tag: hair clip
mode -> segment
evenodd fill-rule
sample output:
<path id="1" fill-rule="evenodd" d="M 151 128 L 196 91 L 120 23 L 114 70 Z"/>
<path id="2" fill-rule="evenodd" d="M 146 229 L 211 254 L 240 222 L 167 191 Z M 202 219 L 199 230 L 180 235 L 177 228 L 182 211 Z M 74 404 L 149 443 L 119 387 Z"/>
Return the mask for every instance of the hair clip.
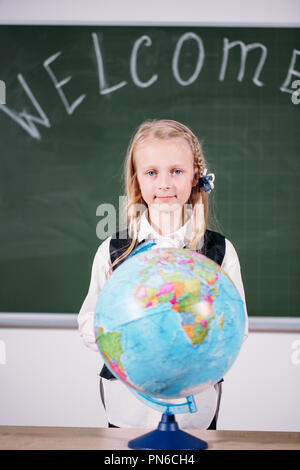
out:
<path id="1" fill-rule="evenodd" d="M 205 169 L 203 173 L 203 175 L 201 178 L 200 177 L 197 185 L 199 188 L 199 189 L 203 188 L 205 192 L 206 192 L 210 193 L 213 188 L 214 188 L 215 174 L 211 173 L 207 174 L 207 169 Z"/>

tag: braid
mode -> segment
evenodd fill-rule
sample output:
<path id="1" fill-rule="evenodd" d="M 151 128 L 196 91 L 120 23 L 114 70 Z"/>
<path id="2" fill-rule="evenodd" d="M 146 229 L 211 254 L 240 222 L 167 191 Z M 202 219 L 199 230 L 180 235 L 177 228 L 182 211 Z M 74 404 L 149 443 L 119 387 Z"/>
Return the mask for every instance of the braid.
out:
<path id="1" fill-rule="evenodd" d="M 206 165 L 202 151 L 202 149 L 198 139 L 197 138 L 191 131 L 189 134 L 184 133 L 186 137 L 190 144 L 191 145 L 194 157 L 194 162 L 195 166 L 199 169 L 200 174 L 199 177 L 203 176 L 204 171 L 206 167 Z"/>

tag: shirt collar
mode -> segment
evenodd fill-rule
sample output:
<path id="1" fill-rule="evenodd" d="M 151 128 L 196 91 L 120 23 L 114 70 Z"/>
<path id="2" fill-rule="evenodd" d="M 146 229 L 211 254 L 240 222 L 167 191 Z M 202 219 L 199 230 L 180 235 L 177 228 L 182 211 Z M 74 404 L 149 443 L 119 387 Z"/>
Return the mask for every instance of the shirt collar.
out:
<path id="1" fill-rule="evenodd" d="M 166 235 L 161 235 L 156 232 L 149 222 L 147 216 L 148 212 L 149 211 L 145 210 L 142 215 L 140 221 L 138 236 L 138 242 L 145 240 L 154 239 L 157 245 L 161 247 L 173 247 L 182 248 L 186 246 L 190 241 L 192 237 L 193 227 L 192 209 L 188 214 L 188 219 L 185 224 L 176 231 L 170 234 Z M 199 240 L 197 248 L 201 248 L 203 244 L 204 237 L 201 238 L 203 239 Z"/>

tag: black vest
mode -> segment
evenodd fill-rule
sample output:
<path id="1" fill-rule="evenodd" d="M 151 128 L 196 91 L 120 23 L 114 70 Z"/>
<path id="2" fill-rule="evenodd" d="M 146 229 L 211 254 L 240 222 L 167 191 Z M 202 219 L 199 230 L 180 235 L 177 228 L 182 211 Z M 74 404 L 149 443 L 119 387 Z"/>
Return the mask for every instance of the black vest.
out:
<path id="1" fill-rule="evenodd" d="M 225 237 L 218 233 L 210 230 L 206 230 L 204 236 L 204 243 L 202 249 L 197 251 L 214 261 L 221 266 L 222 264 L 225 253 Z M 110 243 L 110 258 L 112 264 L 120 255 L 124 253 L 129 246 L 132 240 L 128 236 L 127 229 L 126 231 L 118 232 L 112 236 Z M 104 378 L 108 380 L 116 380 L 116 377 L 110 372 L 108 368 L 104 365 L 100 373 L 100 377 Z M 113 267 L 114 271 L 126 258 L 120 262 Z M 136 243 L 135 247 L 136 247 L 145 241 L 145 240 L 140 241 L 142 242 Z"/>

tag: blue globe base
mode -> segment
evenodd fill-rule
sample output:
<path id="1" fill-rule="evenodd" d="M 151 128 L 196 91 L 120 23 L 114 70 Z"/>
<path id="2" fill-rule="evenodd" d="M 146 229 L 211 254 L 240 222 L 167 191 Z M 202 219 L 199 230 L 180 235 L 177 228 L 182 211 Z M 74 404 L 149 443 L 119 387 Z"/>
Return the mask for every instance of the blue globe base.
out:
<path id="1" fill-rule="evenodd" d="M 207 442 L 202 440 L 179 429 L 178 424 L 173 414 L 163 413 L 162 417 L 157 429 L 141 436 L 128 442 L 129 447 L 136 450 L 205 450 L 208 446 Z"/>

